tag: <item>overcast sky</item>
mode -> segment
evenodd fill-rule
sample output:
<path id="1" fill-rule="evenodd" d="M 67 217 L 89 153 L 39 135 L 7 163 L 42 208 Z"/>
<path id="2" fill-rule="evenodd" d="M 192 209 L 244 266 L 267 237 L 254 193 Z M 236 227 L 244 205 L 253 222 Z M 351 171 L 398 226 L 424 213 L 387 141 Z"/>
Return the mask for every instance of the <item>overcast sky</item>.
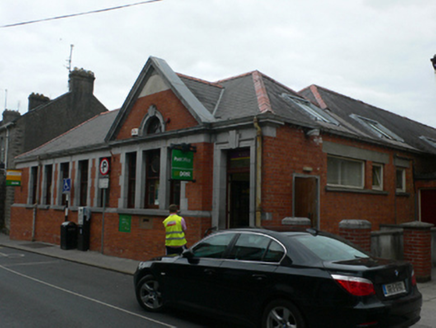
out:
<path id="1" fill-rule="evenodd" d="M 436 54 L 436 0 L 191 0 L 162 0 L 156 2 L 100 13 L 10 27 L 0 27 L 0 106 L 26 113 L 28 104 L 28 97 L 32 92 L 41 93 L 53 99 L 68 91 L 68 59 L 70 55 L 70 45 L 74 44 L 71 66 L 93 71 L 96 77 L 94 88 L 95 96 L 110 110 L 120 108 L 149 56 L 164 58 L 174 71 L 210 81 L 215 81 L 251 71 L 258 70 L 296 91 L 315 84 L 431 126 L 436 128 L 436 76 L 431 66 L 430 58 Z M 0 26 L 29 21 L 108 8 L 138 2 L 142 0 L 0 0 Z"/>

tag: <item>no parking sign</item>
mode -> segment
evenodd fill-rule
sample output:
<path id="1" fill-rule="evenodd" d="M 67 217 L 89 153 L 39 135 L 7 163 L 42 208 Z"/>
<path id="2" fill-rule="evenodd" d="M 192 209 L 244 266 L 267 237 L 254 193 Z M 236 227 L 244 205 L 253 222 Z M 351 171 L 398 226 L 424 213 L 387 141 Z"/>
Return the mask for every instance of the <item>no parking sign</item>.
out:
<path id="1" fill-rule="evenodd" d="M 100 174 L 103 175 L 103 176 L 108 174 L 109 172 L 110 166 L 109 162 L 110 163 L 108 158 L 103 158 L 102 160 L 101 158 L 99 169 L 100 167 Z"/>

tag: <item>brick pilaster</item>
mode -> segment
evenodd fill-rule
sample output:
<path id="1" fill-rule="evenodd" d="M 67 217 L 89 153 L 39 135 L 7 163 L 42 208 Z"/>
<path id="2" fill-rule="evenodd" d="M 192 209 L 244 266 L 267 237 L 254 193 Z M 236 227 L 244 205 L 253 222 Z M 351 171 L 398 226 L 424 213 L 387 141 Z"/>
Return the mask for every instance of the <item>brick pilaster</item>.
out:
<path id="1" fill-rule="evenodd" d="M 430 281 L 431 279 L 432 262 L 431 255 L 431 229 L 434 225 L 433 224 L 416 221 L 414 222 L 405 223 L 401 225 L 404 230 L 403 234 L 404 248 L 404 260 L 409 262 L 413 265 L 417 282 L 423 282 Z"/>
<path id="2" fill-rule="evenodd" d="M 358 246 L 369 253 L 371 249 L 371 223 L 366 220 L 353 220 L 342 220 L 339 224 L 339 235 L 344 238 Z"/>

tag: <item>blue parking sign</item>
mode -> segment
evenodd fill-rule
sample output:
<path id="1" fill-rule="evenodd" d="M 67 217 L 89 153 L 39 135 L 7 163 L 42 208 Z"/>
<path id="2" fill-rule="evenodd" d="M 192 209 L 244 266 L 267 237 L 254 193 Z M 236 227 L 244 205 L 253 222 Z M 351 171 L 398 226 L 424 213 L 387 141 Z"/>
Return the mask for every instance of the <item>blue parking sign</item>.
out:
<path id="1" fill-rule="evenodd" d="M 71 189 L 71 179 L 69 178 L 64 178 L 63 181 L 63 186 L 62 193 L 69 193 Z"/>

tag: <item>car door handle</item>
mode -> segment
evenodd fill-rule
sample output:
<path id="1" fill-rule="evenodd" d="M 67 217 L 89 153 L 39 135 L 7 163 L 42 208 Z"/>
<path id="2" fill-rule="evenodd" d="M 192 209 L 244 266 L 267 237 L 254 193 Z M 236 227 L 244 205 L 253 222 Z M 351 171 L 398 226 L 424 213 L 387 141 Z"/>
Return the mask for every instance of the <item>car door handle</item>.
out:
<path id="1" fill-rule="evenodd" d="M 257 281 L 260 281 L 266 279 L 266 275 L 262 274 L 253 274 L 252 277 L 253 278 Z"/>
<path id="2" fill-rule="evenodd" d="M 215 270 L 213 269 L 205 269 L 204 272 L 205 274 L 210 275 L 211 275 L 215 273 Z"/>

